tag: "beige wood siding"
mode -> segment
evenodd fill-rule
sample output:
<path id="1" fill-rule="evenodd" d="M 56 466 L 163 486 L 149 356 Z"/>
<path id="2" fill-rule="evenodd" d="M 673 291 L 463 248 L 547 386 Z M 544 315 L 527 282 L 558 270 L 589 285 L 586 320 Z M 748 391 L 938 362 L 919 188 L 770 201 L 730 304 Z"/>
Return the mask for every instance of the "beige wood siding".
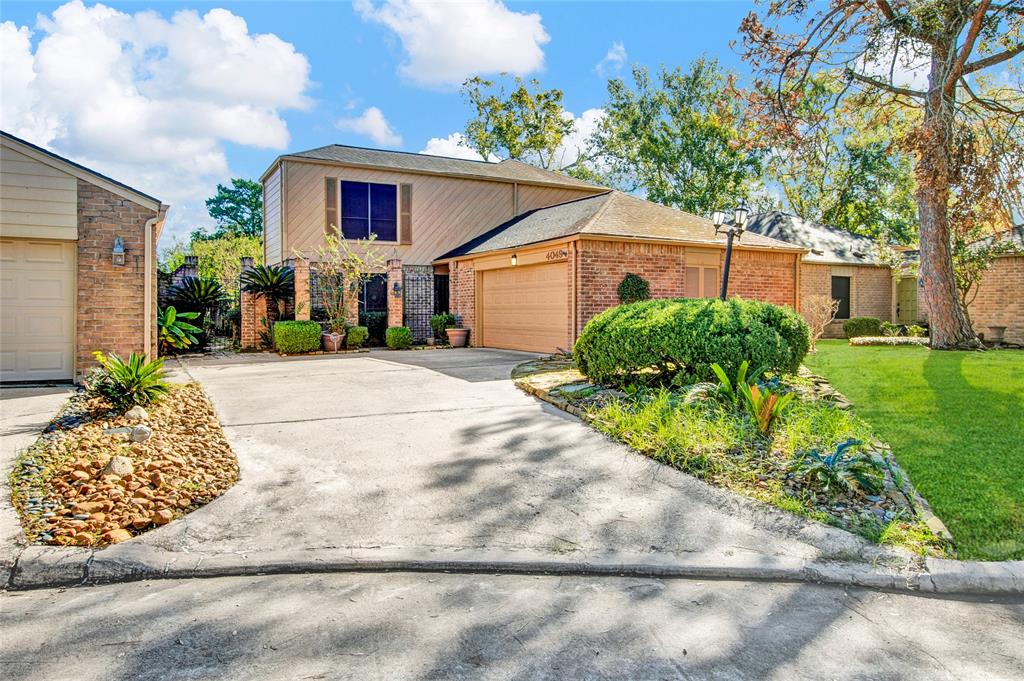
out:
<path id="1" fill-rule="evenodd" d="M 43 163 L 4 145 L 0 150 L 0 236 L 41 238 L 77 240 L 77 178 Z"/>
<path id="2" fill-rule="evenodd" d="M 602 189 L 586 190 L 524 185 L 520 184 L 518 188 L 518 210 L 520 214 L 536 209 L 550 206 L 581 198 L 606 191 Z"/>
<path id="3" fill-rule="evenodd" d="M 281 207 L 282 209 L 281 182 L 282 167 L 280 165 L 265 179 L 263 189 L 264 213 L 264 228 L 265 258 L 267 263 L 274 264 L 278 263 L 282 260 Z"/>
<path id="4" fill-rule="evenodd" d="M 479 341 L 483 346 L 537 352 L 551 353 L 570 348 L 568 321 L 569 310 L 568 281 L 569 266 L 567 262 L 511 267 L 481 272 Z"/>
<path id="5" fill-rule="evenodd" d="M 75 299 L 75 275 L 76 243 L 67 241 L 42 241 L 7 238 L 0 240 L 0 381 L 64 380 L 72 378 L 74 369 Z"/>

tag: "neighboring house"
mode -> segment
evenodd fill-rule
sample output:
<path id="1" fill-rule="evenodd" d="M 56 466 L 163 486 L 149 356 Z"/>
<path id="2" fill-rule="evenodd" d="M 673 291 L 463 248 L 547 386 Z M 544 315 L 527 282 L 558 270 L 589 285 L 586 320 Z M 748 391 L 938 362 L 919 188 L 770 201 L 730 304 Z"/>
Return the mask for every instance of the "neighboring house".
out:
<path id="1" fill-rule="evenodd" d="M 470 331 L 473 345 L 548 352 L 571 347 L 583 325 L 598 312 L 618 303 L 617 286 L 628 271 L 650 280 L 653 296 L 717 296 L 724 253 L 724 236 L 716 236 L 711 221 L 516 161 L 496 163 L 333 145 L 280 157 L 263 173 L 266 262 L 277 263 L 301 256 L 312 257 L 329 232 L 355 241 L 374 233 L 388 260 L 386 273 L 366 285 L 359 301 L 364 310 L 387 310 L 389 325 L 408 325 L 419 339 L 428 337 L 430 315 L 450 309 Z M 735 248 L 729 293 L 796 306 L 798 260 L 806 249 L 752 234 Z M 296 314 L 308 316 L 309 284 L 302 259 L 296 259 Z M 243 346 L 258 336 L 244 328 L 261 314 L 243 309 Z"/>
<path id="2" fill-rule="evenodd" d="M 93 350 L 111 351 L 126 355 L 132 351 L 156 354 L 156 244 L 167 208 L 157 199 L 11 135 L 3 132 L 0 160 L 0 277 L 2 284 L 0 319 L 0 381 L 46 381 L 73 380 L 94 364 Z M 115 254 L 116 244 L 124 250 Z"/>
<path id="3" fill-rule="evenodd" d="M 840 303 L 835 322 L 826 329 L 825 337 L 843 337 L 842 323 L 852 317 L 875 317 L 885 321 L 913 324 L 920 319 L 917 308 L 916 278 L 895 273 L 879 260 L 873 239 L 776 211 L 752 216 L 746 230 L 806 248 L 800 267 L 800 301 L 797 309 L 803 309 L 809 296 L 827 295 Z"/>

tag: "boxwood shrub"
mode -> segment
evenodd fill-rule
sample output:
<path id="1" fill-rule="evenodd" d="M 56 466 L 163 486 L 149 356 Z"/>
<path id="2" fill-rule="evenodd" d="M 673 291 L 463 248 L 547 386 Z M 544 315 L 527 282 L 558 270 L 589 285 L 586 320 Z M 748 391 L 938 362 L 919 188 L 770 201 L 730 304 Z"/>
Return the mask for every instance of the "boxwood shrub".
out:
<path id="1" fill-rule="evenodd" d="M 411 330 L 407 327 L 402 326 L 400 327 L 389 327 L 386 331 L 386 343 L 389 348 L 394 349 L 409 349 L 412 345 L 413 339 Z"/>
<path id="2" fill-rule="evenodd" d="M 882 322 L 880 319 L 872 317 L 854 317 L 847 320 L 843 323 L 843 328 L 846 338 L 850 338 L 866 336 L 879 337 L 884 335 Z"/>
<path id="3" fill-rule="evenodd" d="M 308 352 L 320 349 L 321 343 L 322 328 L 320 323 L 315 321 L 280 321 L 274 323 L 273 328 L 275 346 L 278 352 L 289 354 Z"/>
<path id="4" fill-rule="evenodd" d="M 348 348 L 358 348 L 364 343 L 365 343 L 369 335 L 368 327 L 362 326 L 352 326 L 347 329 L 345 341 Z"/>
<path id="5" fill-rule="evenodd" d="M 717 362 L 732 377 L 743 360 L 748 360 L 752 366 L 773 372 L 795 373 L 809 348 L 810 334 L 808 325 L 793 309 L 766 303 L 734 298 L 725 302 L 715 299 L 667 299 L 643 301 L 608 309 L 589 321 L 574 347 L 574 357 L 580 370 L 594 381 L 616 385 L 626 385 L 640 381 L 650 383 L 678 380 L 715 380 L 711 365 Z"/>

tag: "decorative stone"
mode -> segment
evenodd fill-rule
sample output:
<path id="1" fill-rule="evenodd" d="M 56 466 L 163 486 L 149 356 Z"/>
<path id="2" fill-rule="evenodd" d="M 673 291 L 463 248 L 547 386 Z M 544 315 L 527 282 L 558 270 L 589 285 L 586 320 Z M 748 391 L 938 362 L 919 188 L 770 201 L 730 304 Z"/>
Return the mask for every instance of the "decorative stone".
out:
<path id="1" fill-rule="evenodd" d="M 107 532 L 103 535 L 103 539 L 109 543 L 114 544 L 131 539 L 132 537 L 131 533 L 125 529 L 116 529 Z"/>
<path id="2" fill-rule="evenodd" d="M 127 411 L 124 416 L 129 420 L 134 421 L 149 421 L 149 414 L 142 406 L 136 405 Z"/>
<path id="3" fill-rule="evenodd" d="M 152 435 L 152 429 L 144 425 L 138 425 L 132 428 L 130 437 L 133 442 L 141 443 L 149 439 Z"/>
<path id="4" fill-rule="evenodd" d="M 123 477 L 134 473 L 134 467 L 130 458 L 123 456 L 114 456 L 101 471 L 101 475 L 115 475 Z"/>
<path id="5" fill-rule="evenodd" d="M 162 509 L 152 515 L 151 518 L 152 522 L 158 525 L 163 525 L 169 523 L 173 518 L 173 514 L 170 510 Z"/>

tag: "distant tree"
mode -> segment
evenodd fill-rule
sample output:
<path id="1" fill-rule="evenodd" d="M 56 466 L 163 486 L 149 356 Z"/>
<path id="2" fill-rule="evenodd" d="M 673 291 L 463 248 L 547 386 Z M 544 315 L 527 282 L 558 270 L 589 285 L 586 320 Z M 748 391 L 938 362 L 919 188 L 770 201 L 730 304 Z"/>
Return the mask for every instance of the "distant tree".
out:
<path id="1" fill-rule="evenodd" d="M 619 78 L 608 81 L 609 100 L 604 108 L 606 115 L 591 141 L 594 166 L 606 168 L 607 179 L 624 191 L 639 191 L 652 201 L 704 216 L 749 194 L 761 171 L 761 152 L 747 144 L 744 105 L 733 75 L 722 70 L 716 59 L 702 58 L 693 62 L 688 70 L 662 68 L 654 79 L 644 66 L 633 67 L 633 86 Z"/>
<path id="2" fill-rule="evenodd" d="M 205 239 L 218 239 L 227 236 L 261 237 L 263 232 L 263 218 L 262 187 L 261 183 L 241 178 L 232 178 L 230 188 L 218 183 L 217 193 L 206 201 L 207 210 L 218 226 L 211 234 L 201 230 L 195 230 L 192 235 L 193 241 Z"/>
<path id="3" fill-rule="evenodd" d="M 821 338 L 828 325 L 834 321 L 841 302 L 826 295 L 811 295 L 805 301 L 801 311 L 811 330 L 810 352 L 815 354 L 817 341 Z"/>
<path id="4" fill-rule="evenodd" d="M 183 263 L 185 255 L 194 255 L 198 257 L 199 277 L 216 279 L 220 283 L 231 302 L 237 305 L 239 296 L 239 276 L 241 272 L 241 257 L 251 257 L 257 265 L 263 263 L 263 249 L 261 237 L 226 236 L 219 238 L 206 238 L 185 243 L 177 241 L 161 252 L 159 268 L 163 271 L 170 273 Z"/>

